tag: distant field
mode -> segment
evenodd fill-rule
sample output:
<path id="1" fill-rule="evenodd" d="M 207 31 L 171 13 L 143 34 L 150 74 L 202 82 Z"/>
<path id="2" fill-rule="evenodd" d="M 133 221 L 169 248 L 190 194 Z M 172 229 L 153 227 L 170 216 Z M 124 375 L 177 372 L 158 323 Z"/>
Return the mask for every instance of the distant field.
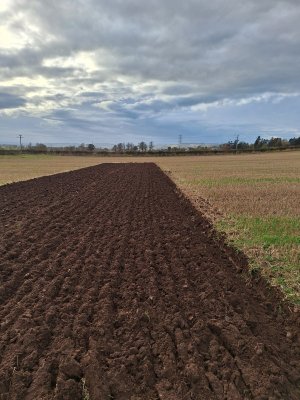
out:
<path id="1" fill-rule="evenodd" d="M 22 180 L 26 180 L 37 177 L 86 167 L 97 164 L 102 161 L 95 157 L 60 156 L 36 155 L 10 155 L 6 156 L 0 155 L 0 185 L 15 182 Z"/>
<path id="2" fill-rule="evenodd" d="M 300 304 L 300 200 L 300 152 L 287 152 L 283 153 L 218 156 L 164 157 L 96 157 L 31 155 L 17 156 L 0 156 L 0 184 L 81 168 L 104 162 L 135 162 L 154 161 L 171 176 L 176 183 L 192 200 L 199 209 L 213 219 L 216 227 L 227 234 L 234 244 L 249 255 L 253 274 L 259 268 L 271 283 L 280 286 L 287 297 Z M 201 198 L 207 199 L 210 204 L 204 203 Z"/>

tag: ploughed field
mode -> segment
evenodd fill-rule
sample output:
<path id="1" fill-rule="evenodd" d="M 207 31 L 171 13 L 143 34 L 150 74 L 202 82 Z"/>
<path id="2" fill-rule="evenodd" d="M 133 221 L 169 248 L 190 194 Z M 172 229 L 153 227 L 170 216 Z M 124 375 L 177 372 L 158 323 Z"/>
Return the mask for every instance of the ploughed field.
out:
<path id="1" fill-rule="evenodd" d="M 155 164 L 106 164 L 0 187 L 0 280 L 0 399 L 140 400 L 157 399 L 171 400 L 192 399 L 277 399 L 296 400 L 300 398 L 300 358 L 298 314 L 279 301 L 273 290 L 267 287 L 262 280 L 251 280 L 247 274 L 244 260 L 240 259 L 216 237 L 210 225 L 179 192 L 175 185 Z"/>

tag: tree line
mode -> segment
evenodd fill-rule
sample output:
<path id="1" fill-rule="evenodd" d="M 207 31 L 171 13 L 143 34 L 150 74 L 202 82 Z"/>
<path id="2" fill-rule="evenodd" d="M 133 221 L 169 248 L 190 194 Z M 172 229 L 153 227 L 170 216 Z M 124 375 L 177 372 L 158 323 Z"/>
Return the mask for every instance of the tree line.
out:
<path id="1" fill-rule="evenodd" d="M 279 137 L 273 137 L 269 139 L 265 139 L 258 135 L 254 143 L 249 143 L 244 141 L 240 141 L 237 139 L 234 141 L 230 141 L 219 146 L 224 149 L 251 150 L 264 150 L 278 148 L 282 148 L 295 147 L 300 146 L 300 137 L 296 137 L 289 139 L 283 139 Z"/>
<path id="2" fill-rule="evenodd" d="M 239 141 L 238 137 L 233 141 L 229 141 L 225 143 L 213 146 L 203 145 L 194 145 L 192 146 L 183 144 L 170 146 L 155 146 L 153 140 L 148 143 L 144 141 L 135 144 L 131 142 L 114 144 L 112 147 L 97 147 L 91 143 L 88 144 L 82 143 L 78 146 L 58 146 L 52 147 L 42 143 L 30 144 L 26 146 L 22 146 L 22 150 L 26 152 L 33 153 L 37 152 L 42 153 L 58 152 L 67 153 L 74 153 L 78 154 L 95 153 L 106 154 L 104 153 L 119 154 L 154 154 L 177 153 L 208 153 L 213 152 L 217 153 L 222 152 L 264 151 L 282 149 L 295 148 L 300 147 L 300 137 L 295 137 L 288 139 L 283 139 L 279 137 L 274 137 L 267 139 L 257 136 L 256 140 L 252 143 L 243 141 Z M 19 146 L 0 146 L 0 150 L 17 150 Z"/>

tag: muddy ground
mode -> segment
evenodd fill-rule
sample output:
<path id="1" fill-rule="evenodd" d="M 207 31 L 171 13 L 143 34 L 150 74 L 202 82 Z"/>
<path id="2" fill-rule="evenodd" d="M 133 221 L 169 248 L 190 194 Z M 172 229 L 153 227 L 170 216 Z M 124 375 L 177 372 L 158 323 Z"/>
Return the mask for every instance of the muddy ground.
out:
<path id="1" fill-rule="evenodd" d="M 274 293 L 262 280 L 251 280 L 243 262 L 214 235 L 209 224 L 182 195 L 171 180 L 154 164 L 107 164 L 0 187 L 0 255 L 1 259 L 0 318 L 0 399 L 141 400 L 235 399 L 296 400 L 300 398 L 300 358 L 297 313 L 279 301 Z"/>

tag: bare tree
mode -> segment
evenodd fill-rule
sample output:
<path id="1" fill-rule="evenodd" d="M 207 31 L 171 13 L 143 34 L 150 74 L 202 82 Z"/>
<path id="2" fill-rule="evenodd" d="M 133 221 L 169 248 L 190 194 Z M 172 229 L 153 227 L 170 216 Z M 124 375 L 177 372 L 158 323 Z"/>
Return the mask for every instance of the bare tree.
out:
<path id="1" fill-rule="evenodd" d="M 123 143 L 118 143 L 117 146 L 117 152 L 119 153 L 123 153 L 125 150 L 125 144 Z"/>
<path id="2" fill-rule="evenodd" d="M 94 151 L 95 149 L 95 145 L 93 144 L 89 144 L 88 143 L 87 148 L 89 151 Z"/>
<path id="3" fill-rule="evenodd" d="M 132 152 L 134 147 L 134 144 L 133 143 L 129 143 L 129 141 L 126 145 L 126 151 L 128 152 Z"/>
<path id="4" fill-rule="evenodd" d="M 140 151 L 145 152 L 147 151 L 147 144 L 143 141 L 139 143 L 138 146 Z"/>

